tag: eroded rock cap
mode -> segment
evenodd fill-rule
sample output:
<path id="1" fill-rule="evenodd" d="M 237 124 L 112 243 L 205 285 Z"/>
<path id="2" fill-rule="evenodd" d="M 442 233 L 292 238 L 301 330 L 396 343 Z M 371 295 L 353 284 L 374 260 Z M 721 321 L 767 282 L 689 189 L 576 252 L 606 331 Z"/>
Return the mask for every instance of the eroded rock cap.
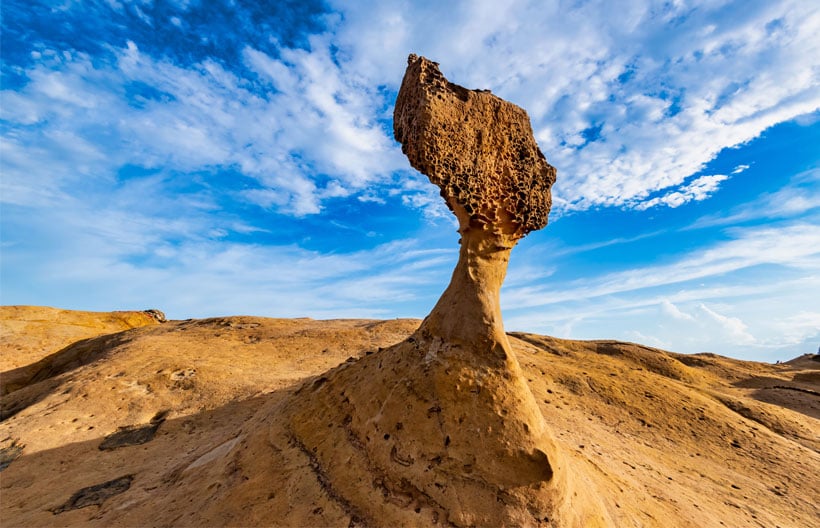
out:
<path id="1" fill-rule="evenodd" d="M 468 227 L 480 227 L 518 238 L 546 226 L 551 205 L 551 187 L 556 178 L 556 169 L 547 163 L 534 138 L 528 115 L 523 109 L 492 94 L 487 90 L 471 90 L 448 81 L 439 70 L 438 64 L 422 57 L 411 54 L 394 110 L 394 136 L 413 167 L 429 177 L 431 182 L 439 186 L 443 197 L 459 219 L 462 230 Z"/>

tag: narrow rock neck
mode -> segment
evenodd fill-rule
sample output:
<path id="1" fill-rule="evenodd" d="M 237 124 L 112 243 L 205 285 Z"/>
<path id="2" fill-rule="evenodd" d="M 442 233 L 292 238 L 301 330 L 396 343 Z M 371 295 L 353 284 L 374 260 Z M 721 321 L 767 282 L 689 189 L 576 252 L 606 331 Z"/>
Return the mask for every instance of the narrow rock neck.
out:
<path id="1" fill-rule="evenodd" d="M 496 235 L 480 229 L 467 229 L 462 231 L 462 236 L 459 259 L 449 284 L 436 305 L 417 331 L 423 338 L 441 338 L 445 342 L 474 350 L 477 354 L 499 352 L 505 357 L 510 349 L 503 325 L 500 307 L 500 289 L 506 274 L 511 249 L 515 242 L 507 237 Z"/>

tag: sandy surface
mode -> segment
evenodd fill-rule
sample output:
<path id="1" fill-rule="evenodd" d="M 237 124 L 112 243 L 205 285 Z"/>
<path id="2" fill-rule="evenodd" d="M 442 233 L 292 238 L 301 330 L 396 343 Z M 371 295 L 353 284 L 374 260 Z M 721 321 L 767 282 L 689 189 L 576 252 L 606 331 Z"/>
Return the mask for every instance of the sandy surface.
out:
<path id="1" fill-rule="evenodd" d="M 283 319 L 239 317 L 137 324 L 129 316 L 37 308 L 1 307 L 2 383 L 14 377 L 16 386 L 2 398 L 0 497 L 0 523 L 5 526 L 278 526 L 340 526 L 379 524 L 376 511 L 356 511 L 304 448 L 289 441 L 282 415 L 283 405 L 295 401 L 295 390 L 338 365 L 381 354 L 381 350 L 408 337 L 418 326 L 419 320 L 392 321 Z M 614 526 L 652 526 L 805 527 L 817 524 L 820 490 L 820 363 L 809 356 L 778 365 L 738 361 L 711 355 L 680 355 L 629 343 L 568 341 L 516 332 L 510 339 L 530 388 L 570 468 L 603 501 Z M 431 522 L 420 510 L 418 526 Z M 384 497 L 403 508 L 399 497 Z"/>

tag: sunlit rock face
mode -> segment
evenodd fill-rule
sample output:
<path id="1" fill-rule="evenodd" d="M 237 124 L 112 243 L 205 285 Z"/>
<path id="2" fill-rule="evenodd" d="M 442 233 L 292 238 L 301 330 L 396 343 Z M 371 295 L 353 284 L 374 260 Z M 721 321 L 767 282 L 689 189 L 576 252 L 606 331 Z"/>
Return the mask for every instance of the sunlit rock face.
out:
<path id="1" fill-rule="evenodd" d="M 498 297 L 512 248 L 521 237 L 546 225 L 551 202 L 550 189 L 557 171 L 547 163 L 536 143 L 525 111 L 484 91 L 469 90 L 448 82 L 433 62 L 411 54 L 395 108 L 394 131 L 412 165 L 436 184 L 459 222 L 460 256 L 450 283 L 433 310 L 410 338 L 394 346 L 334 370 L 297 394 L 289 406 L 291 442 L 305 451 L 355 520 L 374 525 L 537 526 L 607 526 L 606 515 L 590 486 L 579 484 L 564 454 L 559 450 L 523 375 L 503 328 Z"/>
<path id="2" fill-rule="evenodd" d="M 497 97 L 486 90 L 470 90 L 450 82 L 441 74 L 437 63 L 411 54 L 394 110 L 394 134 L 413 167 L 429 177 L 430 181 L 441 188 L 441 193 L 460 221 L 462 231 L 468 228 L 481 229 L 516 240 L 530 232 L 546 226 L 551 204 L 551 187 L 556 178 L 556 169 L 547 163 L 534 138 L 527 113 L 521 108 Z"/>
<path id="3" fill-rule="evenodd" d="M 413 167 L 423 173 L 441 189 L 441 194 L 458 219 L 461 242 L 460 258 L 448 288 L 420 330 L 422 334 L 441 338 L 450 343 L 468 344 L 477 353 L 504 357 L 509 348 L 501 321 L 499 291 L 505 276 L 510 251 L 517 241 L 528 233 L 546 226 L 551 203 L 551 187 L 556 177 L 556 169 L 548 164 L 534 139 L 529 119 L 524 110 L 483 90 L 470 90 L 450 82 L 441 73 L 437 64 L 423 57 L 410 55 L 394 113 L 394 134 Z"/>

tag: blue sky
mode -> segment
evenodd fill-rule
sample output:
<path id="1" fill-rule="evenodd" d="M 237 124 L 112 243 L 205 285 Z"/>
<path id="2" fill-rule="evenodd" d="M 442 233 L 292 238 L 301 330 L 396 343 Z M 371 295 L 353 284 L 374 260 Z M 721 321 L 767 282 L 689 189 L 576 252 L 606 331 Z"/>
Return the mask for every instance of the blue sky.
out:
<path id="1" fill-rule="evenodd" d="M 550 226 L 525 238 L 514 251 L 502 299 L 506 328 L 580 339 L 614 338 L 685 352 L 709 352 L 770 362 L 818 350 L 820 333 L 820 10 L 808 1 L 436 1 L 276 2 L 164 1 L 4 1 L 2 5 L 2 137 L 0 302 L 92 310 L 160 308 L 172 318 L 241 314 L 321 318 L 426 316 L 445 287 L 458 254 L 455 224 L 433 185 L 411 168 L 392 138 L 392 106 L 410 51 L 437 60 L 448 79 L 468 87 L 488 89 L 528 110 L 540 148 L 558 171 Z"/>

